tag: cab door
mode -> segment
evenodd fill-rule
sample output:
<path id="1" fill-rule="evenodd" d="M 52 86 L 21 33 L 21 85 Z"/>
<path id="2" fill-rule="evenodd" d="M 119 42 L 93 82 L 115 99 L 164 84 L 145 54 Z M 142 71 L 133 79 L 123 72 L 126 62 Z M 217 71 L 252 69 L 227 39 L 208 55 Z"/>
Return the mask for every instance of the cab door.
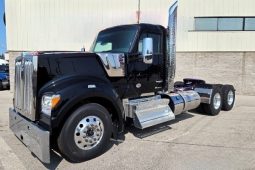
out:
<path id="1" fill-rule="evenodd" d="M 139 38 L 137 45 L 137 49 L 138 55 L 136 56 L 131 57 L 128 64 L 128 71 L 131 79 L 132 79 L 131 83 L 135 92 L 139 94 L 159 91 L 162 87 L 161 72 L 162 68 L 161 67 L 161 59 L 163 58 L 162 47 L 162 34 L 159 33 L 161 32 L 157 32 L 143 31 Z M 145 38 L 152 38 L 153 42 L 153 46 L 152 63 L 148 64 L 143 62 L 142 52 L 143 44 L 143 39 Z"/>

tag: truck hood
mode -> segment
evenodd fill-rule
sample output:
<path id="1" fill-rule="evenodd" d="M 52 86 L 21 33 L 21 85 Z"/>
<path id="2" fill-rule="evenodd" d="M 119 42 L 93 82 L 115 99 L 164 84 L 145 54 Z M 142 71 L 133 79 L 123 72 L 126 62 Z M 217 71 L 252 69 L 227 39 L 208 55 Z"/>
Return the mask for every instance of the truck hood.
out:
<path id="1" fill-rule="evenodd" d="M 57 52 L 53 53 L 47 53 L 38 55 L 38 74 L 37 78 L 38 82 L 38 90 L 43 86 L 49 82 L 60 78 L 80 75 L 85 76 L 92 76 L 97 77 L 104 78 L 108 77 L 104 74 L 106 74 L 105 68 L 103 62 L 100 58 L 100 56 L 94 53 L 74 52 Z"/>

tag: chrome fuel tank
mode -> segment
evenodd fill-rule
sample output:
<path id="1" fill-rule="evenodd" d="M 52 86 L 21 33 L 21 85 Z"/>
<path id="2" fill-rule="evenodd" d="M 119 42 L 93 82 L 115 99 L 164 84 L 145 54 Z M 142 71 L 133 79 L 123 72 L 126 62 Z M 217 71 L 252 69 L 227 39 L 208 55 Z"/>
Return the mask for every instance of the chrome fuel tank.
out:
<path id="1" fill-rule="evenodd" d="M 198 93 L 192 90 L 188 90 L 190 91 L 181 91 L 173 93 L 168 94 L 170 98 L 170 106 L 175 115 L 177 115 L 185 111 L 191 110 L 196 108 L 200 105 L 201 101 L 201 99 Z"/>

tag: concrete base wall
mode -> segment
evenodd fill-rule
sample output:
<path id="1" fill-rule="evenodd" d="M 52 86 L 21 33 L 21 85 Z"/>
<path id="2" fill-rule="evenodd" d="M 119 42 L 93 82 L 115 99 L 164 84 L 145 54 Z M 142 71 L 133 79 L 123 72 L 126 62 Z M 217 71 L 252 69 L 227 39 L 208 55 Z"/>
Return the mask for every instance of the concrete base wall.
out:
<path id="1" fill-rule="evenodd" d="M 225 52 L 221 53 L 215 52 L 201 52 L 195 53 L 177 52 L 177 60 L 176 81 L 182 80 L 184 78 L 198 78 L 206 80 L 206 82 L 211 83 L 233 84 L 235 86 L 237 94 L 250 95 L 255 95 L 255 52 Z M 11 92 L 13 92 L 14 82 L 14 62 L 16 57 L 20 55 L 20 52 L 9 52 L 10 66 L 10 72 Z"/>
<path id="2" fill-rule="evenodd" d="M 191 77 L 192 78 L 200 78 L 205 80 L 209 83 L 214 83 L 233 84 L 236 89 L 236 94 L 251 95 L 255 95 L 255 52 L 197 52 L 193 53 L 181 52 L 177 52 L 177 60 L 176 81 L 181 80 L 186 77 L 187 78 Z"/>

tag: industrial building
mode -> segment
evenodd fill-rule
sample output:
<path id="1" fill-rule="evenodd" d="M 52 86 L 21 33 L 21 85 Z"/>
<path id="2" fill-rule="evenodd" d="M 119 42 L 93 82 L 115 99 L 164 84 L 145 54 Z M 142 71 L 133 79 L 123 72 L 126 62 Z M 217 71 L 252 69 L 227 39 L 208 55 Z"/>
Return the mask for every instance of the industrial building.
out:
<path id="1" fill-rule="evenodd" d="M 255 4 L 255 0 L 179 0 L 178 4 L 177 43 L 177 63 L 176 80 L 180 80 L 184 77 L 194 77 L 204 79 L 211 83 L 215 83 L 219 82 L 233 84 L 236 88 L 238 94 L 255 95 L 255 12 L 254 8 Z M 18 0 L 5 0 L 5 6 L 6 20 L 7 48 L 9 55 L 11 75 L 13 74 L 15 57 L 23 51 L 80 51 L 84 46 L 87 51 L 100 30 L 109 27 L 124 24 L 133 24 L 138 22 L 145 23 L 160 24 L 167 27 L 168 17 L 168 11 L 171 4 L 171 0 L 112 0 L 105 1 L 97 0 L 27 0 L 22 1 Z"/>

